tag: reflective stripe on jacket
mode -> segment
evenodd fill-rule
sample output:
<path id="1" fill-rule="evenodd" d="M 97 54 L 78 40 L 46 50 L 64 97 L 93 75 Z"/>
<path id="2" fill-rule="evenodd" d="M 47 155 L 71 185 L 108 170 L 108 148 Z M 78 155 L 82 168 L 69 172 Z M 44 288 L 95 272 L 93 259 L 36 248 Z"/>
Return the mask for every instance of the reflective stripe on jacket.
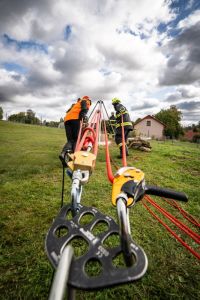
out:
<path id="1" fill-rule="evenodd" d="M 122 126 L 122 125 L 128 129 L 133 130 L 133 126 L 129 115 L 127 110 L 126 109 L 121 103 L 117 103 L 114 107 L 116 112 L 116 128 L 118 128 Z M 123 117 L 123 124 L 122 121 L 122 115 Z"/>
<path id="2" fill-rule="evenodd" d="M 125 122 L 121 123 L 118 123 L 116 126 L 116 128 L 123 126 L 121 125 L 126 126 L 131 126 L 132 128 L 132 122 Z"/>
<path id="3" fill-rule="evenodd" d="M 116 118 L 113 116 L 112 115 L 109 119 L 110 125 L 114 127 L 116 126 Z"/>
<path id="4" fill-rule="evenodd" d="M 75 120 L 80 118 L 80 113 L 83 112 L 84 112 L 86 116 L 88 109 L 89 111 L 90 103 L 91 103 L 90 100 L 80 100 L 76 102 L 66 114 L 64 120 L 64 122 L 71 120 Z"/>

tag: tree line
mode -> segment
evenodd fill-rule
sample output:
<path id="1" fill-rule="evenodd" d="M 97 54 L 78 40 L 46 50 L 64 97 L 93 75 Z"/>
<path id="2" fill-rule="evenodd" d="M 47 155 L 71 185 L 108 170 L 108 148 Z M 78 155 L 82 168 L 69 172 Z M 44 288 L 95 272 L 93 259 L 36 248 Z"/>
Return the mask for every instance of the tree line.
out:
<path id="1" fill-rule="evenodd" d="M 20 123 L 38 125 L 42 125 L 52 127 L 58 127 L 58 126 L 60 122 L 52 121 L 45 121 L 47 120 L 41 121 L 37 116 L 36 118 L 36 114 L 33 110 L 29 109 L 25 112 L 20 112 L 16 114 L 13 114 L 8 117 L 8 121 L 16 122 Z M 0 120 L 4 119 L 3 118 L 3 110 L 1 106 L 0 108 Z M 62 117 L 61 120 L 63 120 Z"/>
<path id="2" fill-rule="evenodd" d="M 155 118 L 162 122 L 165 126 L 164 131 L 164 135 L 171 138 L 176 138 L 176 139 L 180 137 L 180 135 L 184 135 L 184 131 L 182 126 L 181 125 L 182 112 L 180 110 L 179 111 L 175 105 L 171 105 L 169 109 L 164 110 L 163 108 L 159 113 L 155 114 Z"/>
<path id="3" fill-rule="evenodd" d="M 8 118 L 9 121 L 17 122 L 21 123 L 39 125 L 41 123 L 39 117 L 38 119 L 35 115 L 35 111 L 34 113 L 31 109 L 29 109 L 25 112 L 18 112 L 20 113 L 10 115 Z"/>
<path id="4" fill-rule="evenodd" d="M 189 130 L 193 130 L 193 132 L 196 132 L 196 137 L 200 136 L 200 120 L 197 125 L 193 124 L 184 128 L 181 125 L 182 112 L 174 105 L 171 105 L 169 109 L 161 109 L 161 111 L 154 115 L 155 118 L 162 122 L 165 126 L 164 131 L 164 135 L 172 139 L 175 138 L 177 139 L 185 134 L 183 133 Z M 20 122 L 20 123 L 31 124 L 42 125 L 52 127 L 58 127 L 59 123 L 64 121 L 62 117 L 59 122 L 53 121 L 48 121 L 44 120 L 42 123 L 41 120 L 35 116 L 35 112 L 34 112 L 30 109 L 29 109 L 25 112 L 20 112 L 16 114 L 10 115 L 8 118 L 9 121 Z M 1 106 L 0 108 L 0 120 L 4 119 L 3 118 L 3 110 Z M 137 119 L 133 124 L 133 125 L 136 123 L 141 119 Z"/>

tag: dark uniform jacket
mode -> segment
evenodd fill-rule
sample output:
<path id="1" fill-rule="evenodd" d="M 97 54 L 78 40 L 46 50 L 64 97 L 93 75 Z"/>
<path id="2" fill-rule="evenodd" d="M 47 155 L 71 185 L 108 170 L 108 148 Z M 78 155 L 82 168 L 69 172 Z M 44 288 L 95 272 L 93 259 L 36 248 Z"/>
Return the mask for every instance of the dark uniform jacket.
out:
<path id="1" fill-rule="evenodd" d="M 121 103 L 118 103 L 114 105 L 114 106 L 116 113 L 115 118 L 116 116 L 116 129 L 121 128 L 120 128 L 122 125 L 123 124 L 124 128 L 127 130 L 133 130 L 133 126 L 129 115 L 127 110 L 126 109 Z M 122 115 L 123 117 L 123 123 L 122 122 Z"/>
<path id="2" fill-rule="evenodd" d="M 110 125 L 114 127 L 116 126 L 116 117 L 113 115 L 111 115 L 109 119 Z"/>

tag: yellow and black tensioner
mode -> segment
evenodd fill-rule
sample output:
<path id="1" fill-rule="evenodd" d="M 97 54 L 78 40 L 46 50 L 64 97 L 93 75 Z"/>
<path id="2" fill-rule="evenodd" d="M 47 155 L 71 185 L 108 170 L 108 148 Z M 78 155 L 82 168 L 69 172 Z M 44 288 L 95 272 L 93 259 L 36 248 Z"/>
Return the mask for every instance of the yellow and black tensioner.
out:
<path id="1" fill-rule="evenodd" d="M 127 205 L 127 207 L 132 205 L 141 197 L 140 192 L 144 190 L 145 183 L 144 178 L 144 173 L 139 169 L 132 167 L 124 167 L 120 169 L 119 169 L 115 175 L 114 177 L 112 189 L 112 203 L 115 207 L 117 204 L 117 200 L 119 196 L 122 192 L 126 194 L 128 198 Z"/>

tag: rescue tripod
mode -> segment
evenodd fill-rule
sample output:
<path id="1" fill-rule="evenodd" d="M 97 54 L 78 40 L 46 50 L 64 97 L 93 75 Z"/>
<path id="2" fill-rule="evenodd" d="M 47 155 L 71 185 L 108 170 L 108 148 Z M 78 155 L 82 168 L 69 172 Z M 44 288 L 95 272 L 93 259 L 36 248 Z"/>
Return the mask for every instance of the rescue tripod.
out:
<path id="1" fill-rule="evenodd" d="M 125 283 L 136 281 L 144 275 L 147 269 L 148 263 L 147 257 L 143 249 L 132 239 L 131 234 L 129 218 L 129 209 L 144 197 L 145 194 L 150 194 L 162 196 L 179 200 L 187 201 L 187 196 L 183 193 L 175 192 L 171 190 L 146 185 L 143 172 L 133 167 L 126 167 L 125 150 L 125 145 L 123 142 L 123 167 L 119 169 L 113 177 L 112 173 L 108 145 L 108 141 L 105 120 L 104 126 L 106 141 L 106 157 L 108 178 L 112 184 L 112 204 L 117 207 L 118 224 L 109 216 L 103 214 L 93 207 L 88 207 L 81 205 L 82 188 L 89 180 L 95 166 L 98 148 L 98 142 L 99 132 L 102 116 L 102 109 L 104 105 L 103 101 L 98 101 L 96 107 L 99 106 L 90 118 L 91 120 L 88 127 L 83 130 L 82 137 L 79 135 L 76 148 L 74 153 L 68 155 L 67 170 L 67 174 L 72 178 L 71 197 L 71 203 L 62 207 L 58 215 L 55 219 L 46 237 L 45 247 L 49 259 L 56 271 L 49 298 L 51 300 L 62 300 L 67 291 L 67 299 L 71 300 L 75 299 L 75 289 L 90 290 L 96 290 L 110 287 Z M 89 246 L 88 251 L 83 255 L 79 257 L 74 257 L 73 249 L 69 243 L 76 237 L 83 239 Z M 97 276 L 89 276 L 85 269 L 87 264 L 92 261 L 96 261 L 102 266 L 101 273 Z M 105 247 L 104 242 L 112 235 L 118 235 L 120 242 L 118 246 L 112 247 Z M 126 266 L 118 268 L 113 265 L 113 260 L 122 252 Z M 94 228 L 98 223 L 103 223 L 107 225 L 107 230 L 96 235 L 92 232 Z M 92 215 L 93 219 L 85 225 L 81 224 L 81 219 L 87 214 Z M 61 236 L 59 233 L 63 228 L 67 233 Z"/>

